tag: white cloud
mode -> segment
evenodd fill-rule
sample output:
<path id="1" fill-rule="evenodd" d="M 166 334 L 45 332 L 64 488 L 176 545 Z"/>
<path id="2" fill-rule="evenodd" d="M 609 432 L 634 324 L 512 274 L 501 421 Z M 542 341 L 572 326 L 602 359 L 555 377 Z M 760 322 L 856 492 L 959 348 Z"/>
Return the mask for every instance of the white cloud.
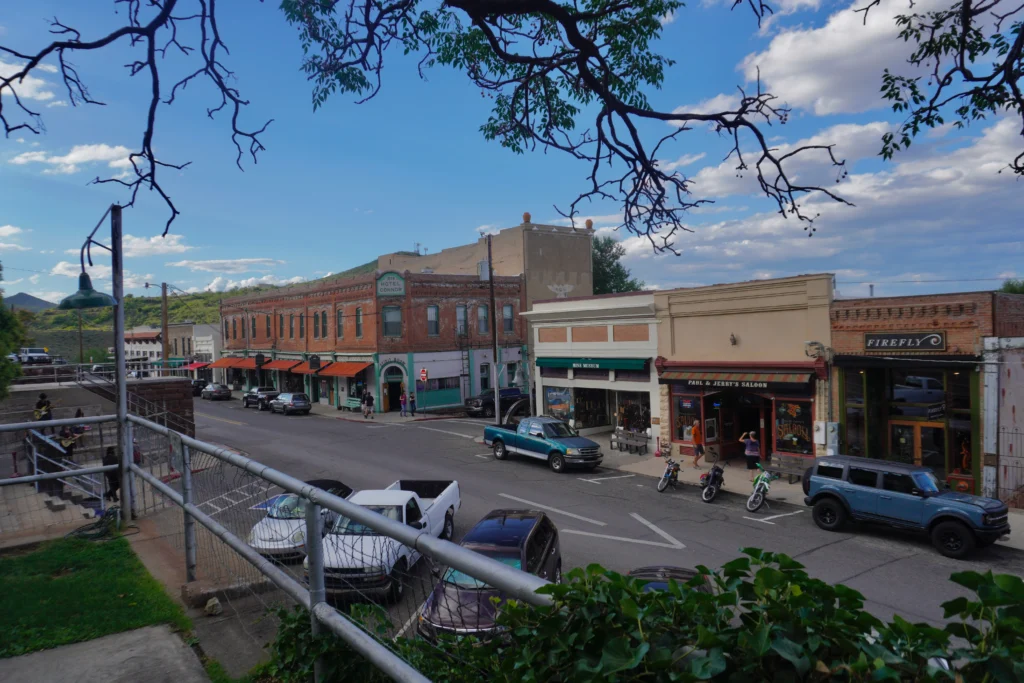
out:
<path id="1" fill-rule="evenodd" d="M 58 100 L 54 101 L 49 102 L 45 105 L 47 108 L 62 107 L 68 107 L 68 101 Z"/>
<path id="2" fill-rule="evenodd" d="M 20 283 L 24 281 L 24 278 L 17 278 L 19 279 L 0 281 L 0 284 L 7 286 L 15 285 Z"/>
<path id="3" fill-rule="evenodd" d="M 102 144 L 75 145 L 67 155 L 51 155 L 43 151 L 35 151 L 22 153 L 11 159 L 10 164 L 23 165 L 31 163 L 42 163 L 50 165 L 42 172 L 50 174 L 72 174 L 78 172 L 83 165 L 106 161 L 108 168 L 123 169 L 131 165 L 128 158 L 131 153 L 128 148 L 120 145 L 114 146 Z"/>
<path id="4" fill-rule="evenodd" d="M 500 231 L 500 227 L 496 225 L 490 224 L 485 224 L 478 226 L 475 230 L 478 234 L 482 236 L 491 235 L 496 235 Z"/>
<path id="5" fill-rule="evenodd" d="M 56 253 L 54 252 L 56 251 L 51 249 L 49 250 L 40 250 L 39 253 L 42 254 L 47 254 L 47 255 Z M 78 253 L 77 251 L 74 253 Z"/>
<path id="6" fill-rule="evenodd" d="M 676 20 L 677 16 L 675 11 L 670 11 L 658 19 L 662 27 L 672 23 Z"/>
<path id="7" fill-rule="evenodd" d="M 676 170 L 683 167 L 688 166 L 706 157 L 706 153 L 690 154 L 684 155 L 675 160 L 676 161 L 661 164 L 664 171 L 669 172 Z"/>
<path id="8" fill-rule="evenodd" d="M 20 228 L 9 224 L 7 225 L 0 226 L 0 238 L 6 237 L 10 237 L 14 235 L 22 233 L 24 231 Z"/>
<path id="9" fill-rule="evenodd" d="M 55 95 L 51 89 L 51 85 L 44 80 L 30 74 L 15 84 L 15 91 L 20 99 L 43 101 L 51 100 Z M 0 76 L 9 77 L 19 72 L 24 65 L 20 63 L 7 62 L 0 58 Z M 38 70 L 53 72 L 54 68 L 47 65 L 39 65 Z"/>
<path id="10" fill-rule="evenodd" d="M 20 144 L 24 144 L 25 143 L 25 139 L 22 137 L 18 137 L 20 138 L 16 138 L 16 142 Z"/>
<path id="11" fill-rule="evenodd" d="M 260 277 L 253 277 L 236 281 L 220 276 L 216 277 L 205 287 L 205 291 L 214 292 L 224 292 L 240 288 L 252 287 L 262 285 L 271 285 L 280 286 L 304 282 L 306 278 L 301 276 L 297 276 L 290 278 L 279 278 L 271 273 Z"/>
<path id="12" fill-rule="evenodd" d="M 738 94 L 725 94 L 723 93 L 708 99 L 701 100 L 699 103 L 686 105 L 675 108 L 672 112 L 677 114 L 685 112 L 699 114 L 709 114 L 727 111 L 734 111 L 739 107 L 740 97 Z"/>
<path id="13" fill-rule="evenodd" d="M 51 303 L 57 304 L 58 303 L 69 294 L 69 292 L 53 291 L 29 291 L 30 295 Z"/>
<path id="14" fill-rule="evenodd" d="M 28 278 L 30 283 L 34 284 L 38 284 L 39 281 L 41 277 L 39 274 L 34 274 L 36 275 L 33 275 Z"/>
<path id="15" fill-rule="evenodd" d="M 30 251 L 30 248 L 22 246 L 17 244 L 0 242 L 0 251 Z"/>
<path id="16" fill-rule="evenodd" d="M 255 271 L 260 272 L 266 271 L 284 263 L 284 261 L 268 258 L 242 258 L 240 259 L 205 260 L 200 261 L 186 260 L 166 263 L 167 266 L 188 268 L 193 271 L 212 272 L 232 274 L 238 274 Z"/>
<path id="17" fill-rule="evenodd" d="M 153 274 L 140 274 L 125 270 L 123 274 L 123 288 L 128 289 L 136 289 L 144 287 L 146 282 L 151 282 L 154 278 Z M 81 272 L 81 264 L 61 261 L 52 268 L 49 274 L 55 276 L 61 276 L 77 278 Z M 100 264 L 94 264 L 86 269 L 91 278 L 95 281 L 97 280 L 110 281 L 112 277 L 112 270 L 111 266 Z"/>
<path id="18" fill-rule="evenodd" d="M 169 234 L 165 236 L 137 237 L 125 234 L 123 238 L 123 249 L 126 257 L 141 257 L 177 253 L 183 253 L 194 248 L 183 244 L 184 236 L 177 234 Z"/>
<path id="19" fill-rule="evenodd" d="M 866 25 L 862 14 L 853 11 L 866 3 L 856 1 L 836 11 L 823 26 L 816 28 L 799 27 L 779 32 L 763 52 L 748 55 L 739 65 L 749 83 L 755 81 L 759 70 L 765 89 L 792 106 L 810 110 L 819 115 L 865 111 L 887 105 L 880 95 L 881 77 L 884 68 L 908 69 L 905 63 L 911 47 L 901 39 L 894 18 L 897 14 L 924 13 L 949 6 L 952 0 L 918 0 L 911 11 L 906 0 L 883 0 L 868 13 Z M 791 4 L 800 5 L 802 0 L 792 0 Z"/>

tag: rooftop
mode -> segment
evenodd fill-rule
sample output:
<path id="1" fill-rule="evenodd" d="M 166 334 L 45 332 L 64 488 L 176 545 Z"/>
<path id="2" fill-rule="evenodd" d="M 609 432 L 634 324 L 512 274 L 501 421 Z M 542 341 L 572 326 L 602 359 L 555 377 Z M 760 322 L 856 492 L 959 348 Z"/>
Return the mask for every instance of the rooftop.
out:
<path id="1" fill-rule="evenodd" d="M 467 533 L 462 540 L 462 545 L 486 545 L 504 547 L 521 547 L 540 516 L 540 512 L 528 510 L 495 510 L 491 512 Z"/>

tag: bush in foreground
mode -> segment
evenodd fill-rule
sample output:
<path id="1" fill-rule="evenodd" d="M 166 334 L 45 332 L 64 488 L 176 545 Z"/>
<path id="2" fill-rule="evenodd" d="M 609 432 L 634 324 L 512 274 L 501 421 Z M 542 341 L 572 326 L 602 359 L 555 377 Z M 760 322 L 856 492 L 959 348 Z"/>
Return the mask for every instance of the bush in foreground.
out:
<path id="1" fill-rule="evenodd" d="M 951 580 L 975 593 L 973 598 L 960 597 L 942 604 L 949 623 L 945 630 L 896 618 L 886 624 L 864 611 L 864 597 L 855 590 L 809 577 L 801 564 L 785 555 L 750 548 L 717 571 L 698 567 L 716 586 L 712 594 L 694 590 L 701 578 L 687 584 L 671 584 L 668 591 L 645 592 L 640 582 L 594 565 L 568 573 L 566 583 L 542 588 L 555 599 L 552 607 L 538 608 L 512 601 L 505 605 L 499 620 L 505 634 L 489 641 L 446 638 L 436 646 L 417 639 L 399 639 L 391 645 L 416 668 L 433 681 L 576 681 L 970 681 L 1006 683 L 1024 681 L 1024 582 L 1019 576 L 964 572 L 953 574 Z M 286 683 L 309 680 L 315 658 L 323 655 L 329 681 L 388 680 L 333 634 L 311 637 L 307 612 L 282 612 L 282 624 L 266 674 Z M 381 609 L 359 604 L 351 617 L 383 636 L 391 627 Z M 957 671 L 950 672 L 934 666 L 935 656 L 950 659 Z"/>

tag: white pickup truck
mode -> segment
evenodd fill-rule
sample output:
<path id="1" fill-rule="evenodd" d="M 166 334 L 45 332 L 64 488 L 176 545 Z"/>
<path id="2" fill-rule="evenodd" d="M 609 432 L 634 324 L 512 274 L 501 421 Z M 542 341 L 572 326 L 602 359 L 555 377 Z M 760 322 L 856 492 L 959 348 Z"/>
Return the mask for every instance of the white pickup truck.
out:
<path id="1" fill-rule="evenodd" d="M 403 578 L 421 557 L 420 553 L 345 516 L 339 515 L 325 535 L 323 544 L 325 587 L 328 594 L 347 594 L 384 595 L 394 601 L 400 599 L 404 591 Z M 446 540 L 453 536 L 455 515 L 460 507 L 460 494 L 457 481 L 415 480 L 399 480 L 382 490 L 362 490 L 348 500 L 386 517 Z M 303 565 L 308 572 L 308 559 Z"/>

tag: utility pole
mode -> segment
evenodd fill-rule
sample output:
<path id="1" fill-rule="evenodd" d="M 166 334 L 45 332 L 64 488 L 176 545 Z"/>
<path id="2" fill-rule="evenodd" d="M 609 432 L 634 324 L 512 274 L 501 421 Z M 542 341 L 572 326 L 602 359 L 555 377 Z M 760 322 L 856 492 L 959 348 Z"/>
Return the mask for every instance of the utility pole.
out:
<path id="1" fill-rule="evenodd" d="M 168 317 L 168 310 L 167 287 L 167 283 L 161 283 L 162 310 L 161 314 L 162 326 L 162 366 L 164 370 L 164 374 L 166 377 L 166 372 L 169 367 L 169 340 Z"/>
<path id="2" fill-rule="evenodd" d="M 487 254 L 490 290 L 490 324 L 493 343 L 492 376 L 495 411 L 495 424 L 500 426 L 502 421 L 498 370 L 498 336 L 496 326 L 496 316 L 494 282 L 494 273 L 492 253 L 492 236 L 488 233 L 487 240 Z"/>

